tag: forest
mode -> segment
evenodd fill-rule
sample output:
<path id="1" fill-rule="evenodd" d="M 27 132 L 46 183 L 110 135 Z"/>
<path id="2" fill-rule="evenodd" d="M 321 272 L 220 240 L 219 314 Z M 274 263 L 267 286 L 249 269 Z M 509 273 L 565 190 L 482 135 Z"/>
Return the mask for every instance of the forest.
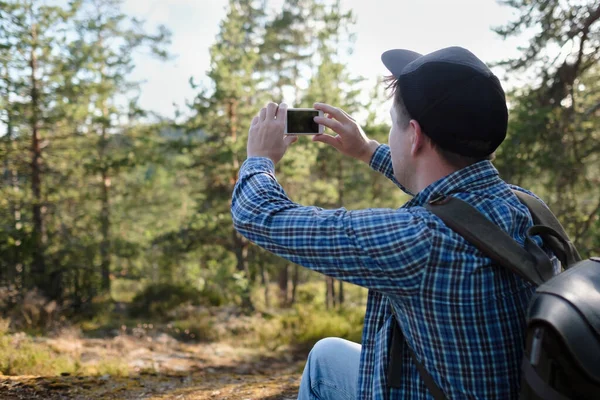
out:
<path id="1" fill-rule="evenodd" d="M 381 80 L 363 97 L 363 77 L 354 75 L 347 66 L 356 34 L 353 29 L 357 15 L 338 0 L 289 0 L 272 12 L 264 0 L 230 0 L 210 50 L 210 67 L 202 84 L 186 76 L 196 95 L 173 117 L 159 115 L 138 106 L 140 83 L 132 78 L 136 52 L 145 52 L 166 63 L 172 58 L 170 29 L 165 26 L 149 28 L 144 21 L 123 11 L 122 0 L 0 0 L 0 398 L 65 398 L 133 398 L 145 395 L 160 398 L 293 398 L 308 349 L 323 336 L 338 336 L 360 341 L 367 290 L 325 277 L 275 256 L 248 242 L 234 230 L 230 215 L 231 197 L 239 169 L 246 157 L 247 132 L 252 118 L 266 102 L 287 96 L 299 107 L 311 107 L 315 101 L 336 105 L 351 114 L 363 115 L 362 127 L 369 137 L 386 144 L 391 122 L 379 116 L 388 96 Z M 527 83 L 506 91 L 510 112 L 508 136 L 493 161 L 503 180 L 528 188 L 542 197 L 562 222 L 582 256 L 600 255 L 600 4 L 593 0 L 497 0 L 514 11 L 514 19 L 492 29 L 502 38 L 530 35 L 518 58 L 494 60 L 508 77 L 528 77 Z M 328 208 L 399 208 L 408 198 L 385 177 L 325 146 L 301 139 L 277 166 L 277 176 L 289 197 L 297 203 Z"/>

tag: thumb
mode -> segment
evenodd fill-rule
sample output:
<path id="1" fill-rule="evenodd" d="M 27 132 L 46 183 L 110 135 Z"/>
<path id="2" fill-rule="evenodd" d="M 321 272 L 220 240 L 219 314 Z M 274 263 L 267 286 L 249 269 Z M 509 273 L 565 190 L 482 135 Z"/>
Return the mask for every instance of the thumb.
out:
<path id="1" fill-rule="evenodd" d="M 339 141 L 334 137 L 330 135 L 326 134 L 319 134 L 321 135 L 317 135 L 313 136 L 312 140 L 316 142 L 321 142 L 329 145 L 337 149 L 339 149 L 339 145 L 340 145 Z"/>
<path id="2" fill-rule="evenodd" d="M 284 139 L 284 144 L 285 142 L 286 147 L 294 143 L 298 140 L 298 136 L 292 135 L 287 135 Z"/>

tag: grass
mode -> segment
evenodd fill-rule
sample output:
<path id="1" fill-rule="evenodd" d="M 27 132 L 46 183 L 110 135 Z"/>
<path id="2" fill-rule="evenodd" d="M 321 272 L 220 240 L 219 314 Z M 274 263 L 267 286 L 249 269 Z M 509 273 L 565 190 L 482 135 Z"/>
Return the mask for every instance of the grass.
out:
<path id="1" fill-rule="evenodd" d="M 20 340 L 8 335 L 3 335 L 0 339 L 0 353 L 2 356 L 0 359 L 0 372 L 5 375 L 33 375 L 56 376 L 62 373 L 74 373 L 76 369 L 76 361 L 70 357 L 56 354 L 47 347 L 43 345 L 35 343 L 29 338 L 25 338 Z"/>
<path id="2" fill-rule="evenodd" d="M 58 376 L 62 374 L 96 376 L 108 374 L 115 376 L 127 376 L 129 372 L 129 367 L 117 358 L 104 358 L 93 364 L 83 364 L 78 353 L 58 352 L 43 342 L 39 342 L 24 333 L 10 335 L 8 332 L 9 320 L 0 318 L 0 374 L 11 375 Z"/>
<path id="3" fill-rule="evenodd" d="M 63 374 L 93 376 L 99 376 L 108 374 L 112 376 L 129 376 L 129 367 L 117 358 L 106 358 L 92 364 L 82 364 L 79 355 L 64 353 L 60 354 L 44 344 L 35 342 L 29 337 L 22 335 L 1 335 L 0 340 L 0 373 L 7 375 L 59 376 Z"/>

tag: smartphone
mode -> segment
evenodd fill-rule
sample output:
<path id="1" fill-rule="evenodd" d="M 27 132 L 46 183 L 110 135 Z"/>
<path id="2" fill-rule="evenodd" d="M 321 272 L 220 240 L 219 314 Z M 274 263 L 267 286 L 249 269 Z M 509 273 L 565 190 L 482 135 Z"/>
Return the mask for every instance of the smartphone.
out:
<path id="1" fill-rule="evenodd" d="M 307 108 L 289 108 L 287 112 L 285 128 L 285 134 L 296 135 L 316 135 L 324 133 L 324 126 L 314 122 L 313 118 L 317 116 L 323 116 L 323 112 L 315 109 Z"/>

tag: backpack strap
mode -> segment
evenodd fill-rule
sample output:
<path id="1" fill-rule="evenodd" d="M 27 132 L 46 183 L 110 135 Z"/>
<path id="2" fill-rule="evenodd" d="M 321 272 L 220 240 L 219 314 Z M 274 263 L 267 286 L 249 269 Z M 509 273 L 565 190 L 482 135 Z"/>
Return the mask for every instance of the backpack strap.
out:
<path id="1" fill-rule="evenodd" d="M 548 256 L 529 238 L 528 244 L 539 251 L 533 255 L 518 244 L 514 239 L 475 208 L 467 203 L 457 198 L 448 196 L 438 198 L 425 205 L 426 209 L 438 217 L 450 228 L 463 237 L 490 258 L 494 263 L 515 273 L 530 282 L 539 285 L 553 276 L 552 265 Z M 388 368 L 388 381 L 392 383 L 391 387 L 397 387 L 398 372 L 400 360 L 397 349 L 402 347 L 404 338 L 400 329 L 394 307 L 390 304 L 394 317 L 393 343 Z M 413 350 L 407 345 L 410 355 L 418 370 L 420 376 L 435 400 L 446 400 L 444 393 L 435 382 L 424 366 L 417 358 Z"/>
<path id="2" fill-rule="evenodd" d="M 427 204 L 425 208 L 437 216 L 449 227 L 463 237 L 490 258 L 494 263 L 515 273 L 530 282 L 539 285 L 553 275 L 553 270 L 548 271 L 548 264 L 535 259 L 530 253 L 523 248 L 509 235 L 471 205 L 455 197 L 441 197 Z"/>
<path id="3" fill-rule="evenodd" d="M 433 379 L 433 378 L 427 371 L 422 363 L 417 359 L 416 355 L 410 346 L 406 346 L 416 366 L 421 377 L 429 391 L 435 400 L 447 400 L 447 398 L 441 389 L 437 385 Z"/>
<path id="4" fill-rule="evenodd" d="M 405 341 L 404 336 L 400 328 L 399 322 L 394 306 L 390 303 L 390 308 L 392 311 L 394 321 L 393 322 L 392 341 L 390 353 L 390 357 L 388 363 L 388 387 L 400 388 L 401 386 L 402 351 L 405 345 Z M 418 370 L 420 376 L 432 396 L 436 400 L 447 400 L 447 398 L 428 372 L 421 361 L 417 357 L 410 345 L 406 344 L 406 346 L 412 359 Z"/>
<path id="5" fill-rule="evenodd" d="M 534 197 L 519 191 L 513 191 L 522 203 L 527 206 L 532 215 L 534 225 L 546 225 L 531 227 L 528 231 L 524 249 L 509 235 L 471 205 L 455 197 L 440 197 L 425 205 L 426 209 L 441 219 L 446 225 L 464 238 L 492 260 L 496 264 L 515 273 L 524 279 L 539 286 L 554 275 L 549 257 L 531 238 L 538 233 L 566 267 L 572 260 L 580 260 L 580 257 L 560 223 L 548 208 Z M 401 357 L 395 357 L 404 343 L 404 338 L 399 326 L 394 306 L 390 304 L 394 317 L 393 343 L 389 361 L 388 378 L 393 387 L 397 387 L 398 371 Z M 407 345 L 410 355 L 418 370 L 420 376 L 435 400 L 446 400 L 445 395 L 419 360 L 412 349 Z M 553 400 L 563 400 L 558 397 L 553 397 Z"/>
<path id="6" fill-rule="evenodd" d="M 526 355 L 522 359 L 521 369 L 523 376 L 523 378 L 533 390 L 536 396 L 545 400 L 570 400 L 569 398 L 557 391 L 542 379 L 531 364 L 530 361 Z"/>
<path id="7" fill-rule="evenodd" d="M 565 269 L 576 262 L 581 261 L 581 257 L 575 247 L 570 240 L 566 232 L 556 217 L 549 208 L 535 197 L 523 192 L 514 189 L 513 192 L 517 197 L 530 211 L 534 224 L 549 227 L 558 234 L 558 236 L 550 234 L 541 234 L 545 244 L 549 247 L 561 262 Z"/>

